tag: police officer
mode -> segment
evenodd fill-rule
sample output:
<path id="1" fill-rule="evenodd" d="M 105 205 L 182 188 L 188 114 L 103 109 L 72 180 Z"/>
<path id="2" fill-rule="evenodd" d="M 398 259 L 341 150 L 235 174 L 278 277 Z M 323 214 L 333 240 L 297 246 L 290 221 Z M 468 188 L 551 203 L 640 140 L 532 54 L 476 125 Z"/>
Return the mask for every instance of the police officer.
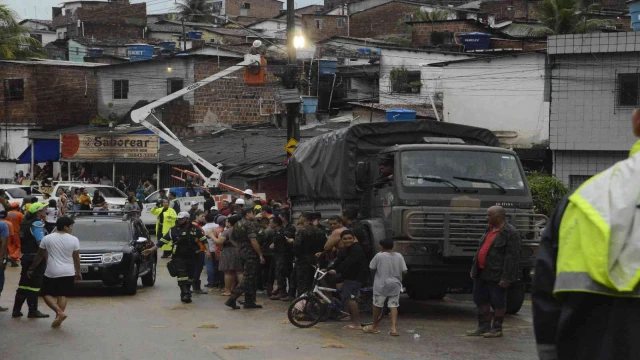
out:
<path id="1" fill-rule="evenodd" d="M 29 309 L 28 318 L 48 318 L 50 315 L 41 313 L 38 309 L 38 297 L 44 274 L 46 267 L 46 261 L 41 261 L 30 276 L 27 274 L 38 250 L 40 242 L 46 234 L 44 227 L 44 221 L 46 217 L 46 206 L 41 203 L 34 203 L 30 205 L 27 216 L 20 227 L 21 249 L 23 254 L 20 262 L 22 267 L 19 285 L 16 293 L 12 316 L 13 318 L 23 316 L 21 309 L 26 300 Z"/>
<path id="2" fill-rule="evenodd" d="M 207 245 L 206 237 L 198 227 L 194 225 L 189 221 L 190 215 L 188 212 L 180 212 L 177 217 L 177 224 L 173 227 L 158 241 L 154 247 L 143 251 L 143 255 L 148 255 L 164 245 L 171 242 L 172 246 L 172 254 L 171 261 L 175 267 L 177 275 L 177 279 L 181 292 L 181 301 L 184 303 L 192 303 L 190 289 L 193 279 L 195 258 L 197 250 L 203 247 L 207 257 L 208 258 L 212 257 Z"/>
<path id="3" fill-rule="evenodd" d="M 243 265 L 243 278 L 241 283 L 233 290 L 232 294 L 225 304 L 233 309 L 238 309 L 236 301 L 244 292 L 245 296 L 244 309 L 262 308 L 261 305 L 256 304 L 256 283 L 259 272 L 260 265 L 266 263 L 262 254 L 260 246 L 257 240 L 257 231 L 254 220 L 255 216 L 253 209 L 243 209 L 241 214 L 243 218 L 234 225 L 232 232 L 232 238 L 238 244 L 240 257 Z"/>
<path id="4" fill-rule="evenodd" d="M 637 340 L 640 333 L 640 288 L 639 284 L 640 212 L 638 201 L 640 192 L 640 140 L 631 149 L 629 158 L 618 163 L 593 177 L 559 203 L 543 233 L 538 253 L 532 292 L 533 320 L 539 358 L 543 360 L 568 359 L 636 359 L 640 351 L 640 344 Z M 640 110 L 635 110 L 632 117 L 634 135 L 640 138 Z"/>
<path id="5" fill-rule="evenodd" d="M 171 208 L 168 198 L 163 200 L 158 200 L 155 207 L 151 208 L 151 214 L 157 216 L 156 231 L 156 238 L 161 239 L 163 235 L 167 233 L 176 223 L 177 212 Z M 171 254 L 172 247 L 170 243 L 163 245 L 162 249 L 163 253 L 162 258 L 168 258 Z"/>
<path id="6" fill-rule="evenodd" d="M 310 290 L 313 282 L 314 271 L 313 266 L 316 261 L 315 254 L 323 251 L 324 246 L 326 239 L 324 232 L 312 224 L 315 217 L 313 213 L 309 212 L 303 212 L 302 217 L 304 222 L 302 227 L 296 233 L 293 243 L 293 251 L 296 258 L 296 265 L 297 287 L 298 294 L 302 294 Z"/>

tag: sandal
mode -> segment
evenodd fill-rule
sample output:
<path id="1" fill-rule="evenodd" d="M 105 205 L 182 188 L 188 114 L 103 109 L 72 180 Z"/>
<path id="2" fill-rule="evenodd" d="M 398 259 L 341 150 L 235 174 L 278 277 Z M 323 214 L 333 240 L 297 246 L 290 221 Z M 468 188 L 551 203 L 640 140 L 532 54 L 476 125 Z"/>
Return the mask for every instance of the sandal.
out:
<path id="1" fill-rule="evenodd" d="M 231 296 L 231 293 L 224 293 L 220 294 L 223 296 Z"/>
<path id="2" fill-rule="evenodd" d="M 395 332 L 393 332 L 389 331 L 389 335 L 392 336 L 399 336 L 399 333 Z"/>
<path id="3" fill-rule="evenodd" d="M 366 325 L 368 326 L 364 326 L 362 329 L 365 333 L 376 334 L 380 334 L 380 330 L 376 329 L 375 331 L 371 325 Z"/>
<path id="4" fill-rule="evenodd" d="M 342 328 L 345 330 L 361 330 L 361 328 L 357 326 L 351 325 L 346 325 Z"/>

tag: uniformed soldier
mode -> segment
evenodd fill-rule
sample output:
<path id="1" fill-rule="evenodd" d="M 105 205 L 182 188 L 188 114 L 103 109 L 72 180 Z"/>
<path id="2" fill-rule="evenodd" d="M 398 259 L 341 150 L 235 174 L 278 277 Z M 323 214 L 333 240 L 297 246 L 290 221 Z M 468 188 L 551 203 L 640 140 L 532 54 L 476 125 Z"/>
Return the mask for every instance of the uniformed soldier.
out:
<path id="1" fill-rule="evenodd" d="M 270 297 L 271 300 L 279 300 L 288 296 L 287 289 L 287 280 L 289 277 L 292 270 L 293 258 L 292 245 L 288 243 L 283 225 L 283 220 L 279 217 L 272 217 L 270 226 L 273 231 L 273 242 L 270 246 L 273 252 L 273 260 L 275 264 L 275 275 L 277 283 L 277 288 Z M 289 287 L 293 287 L 290 282 Z"/>
<path id="2" fill-rule="evenodd" d="M 257 231 L 254 220 L 255 216 L 253 209 L 243 209 L 242 212 L 243 219 L 235 224 L 232 231 L 232 237 L 239 247 L 239 252 L 243 266 L 243 278 L 241 283 L 233 290 L 232 294 L 225 304 L 233 309 L 238 309 L 236 301 L 244 292 L 245 296 L 244 309 L 262 308 L 261 305 L 256 304 L 256 282 L 259 271 L 260 265 L 266 263 L 262 254 L 260 246 L 257 240 Z"/>
<path id="3" fill-rule="evenodd" d="M 175 267 L 177 275 L 177 279 L 181 292 L 181 301 L 184 303 L 192 303 L 190 289 L 193 279 L 196 252 L 203 248 L 208 259 L 212 256 L 207 245 L 206 237 L 198 227 L 194 225 L 189 221 L 190 215 L 188 212 L 180 212 L 177 217 L 177 224 L 173 227 L 162 237 L 158 241 L 154 247 L 143 251 L 143 255 L 148 255 L 164 245 L 170 243 L 172 244 L 172 254 L 171 261 Z"/>
<path id="4" fill-rule="evenodd" d="M 280 297 L 281 301 L 289 302 L 294 300 L 296 295 L 297 287 L 297 281 L 295 265 L 293 262 L 294 258 L 292 248 L 293 240 L 297 231 L 296 226 L 290 222 L 290 211 L 286 209 L 280 212 L 279 217 L 282 221 L 283 232 L 285 239 L 290 247 L 291 271 L 289 272 L 288 283 L 289 284 L 287 293 L 283 293 Z M 293 239 L 290 242 L 289 239 Z"/>
<path id="5" fill-rule="evenodd" d="M 368 230 L 365 225 L 358 221 L 358 209 L 355 207 L 349 207 L 344 209 L 342 214 L 343 216 L 343 223 L 345 227 L 352 231 L 356 239 L 360 244 L 367 255 L 367 259 L 372 259 L 373 255 L 373 247 L 370 239 Z"/>
<path id="6" fill-rule="evenodd" d="M 324 245 L 326 241 L 326 236 L 320 229 L 313 225 L 314 213 L 306 212 L 301 215 L 304 220 L 303 226 L 297 231 L 293 243 L 293 249 L 296 260 L 296 265 L 297 287 L 298 294 L 302 294 L 310 290 L 313 282 L 314 269 L 313 266 L 316 261 L 315 254 L 323 251 Z"/>
<path id="7" fill-rule="evenodd" d="M 16 293 L 12 317 L 19 317 L 23 316 L 21 309 L 26 300 L 29 309 L 28 318 L 48 318 L 49 315 L 41 313 L 38 309 L 38 298 L 43 278 L 46 268 L 46 262 L 40 262 L 31 275 L 27 274 L 38 250 L 40 242 L 46 234 L 44 227 L 44 220 L 46 217 L 46 206 L 41 203 L 33 203 L 29 208 L 28 213 L 20 228 L 20 233 L 22 254 L 21 263 L 22 269 L 18 288 Z"/>

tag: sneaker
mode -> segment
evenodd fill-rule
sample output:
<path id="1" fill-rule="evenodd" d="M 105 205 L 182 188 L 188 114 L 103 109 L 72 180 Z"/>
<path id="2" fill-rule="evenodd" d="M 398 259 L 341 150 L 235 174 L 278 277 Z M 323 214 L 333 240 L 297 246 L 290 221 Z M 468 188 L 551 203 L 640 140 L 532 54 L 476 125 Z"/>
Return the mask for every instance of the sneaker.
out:
<path id="1" fill-rule="evenodd" d="M 51 316 L 43 313 L 38 310 L 39 311 L 29 312 L 27 316 L 29 318 L 48 318 Z"/>
<path id="2" fill-rule="evenodd" d="M 495 338 L 502 337 L 503 335 L 502 330 L 500 329 L 492 329 L 488 332 L 483 334 L 484 338 Z"/>

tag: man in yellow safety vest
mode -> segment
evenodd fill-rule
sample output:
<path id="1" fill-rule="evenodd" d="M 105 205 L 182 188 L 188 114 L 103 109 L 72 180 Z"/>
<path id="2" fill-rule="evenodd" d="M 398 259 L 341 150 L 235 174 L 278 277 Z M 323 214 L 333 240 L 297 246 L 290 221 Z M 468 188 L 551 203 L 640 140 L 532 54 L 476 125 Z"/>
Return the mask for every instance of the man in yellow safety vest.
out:
<path id="1" fill-rule="evenodd" d="M 537 257 L 532 295 L 535 333 L 540 360 L 571 359 L 636 359 L 640 353 L 640 343 L 637 339 L 640 334 L 640 271 L 640 140 L 633 145 L 628 159 L 621 161 L 590 179 L 560 202 L 544 231 Z M 640 109 L 633 111 L 632 122 L 634 135 L 640 138 Z"/>
<path id="2" fill-rule="evenodd" d="M 170 207 L 170 203 L 168 199 L 159 200 L 155 207 L 151 208 L 151 213 L 157 217 L 156 232 L 156 237 L 159 241 L 171 228 L 175 226 L 177 218 L 177 214 L 175 210 Z M 171 254 L 174 245 L 169 241 L 162 246 L 161 248 L 163 252 L 162 258 L 168 258 Z"/>

